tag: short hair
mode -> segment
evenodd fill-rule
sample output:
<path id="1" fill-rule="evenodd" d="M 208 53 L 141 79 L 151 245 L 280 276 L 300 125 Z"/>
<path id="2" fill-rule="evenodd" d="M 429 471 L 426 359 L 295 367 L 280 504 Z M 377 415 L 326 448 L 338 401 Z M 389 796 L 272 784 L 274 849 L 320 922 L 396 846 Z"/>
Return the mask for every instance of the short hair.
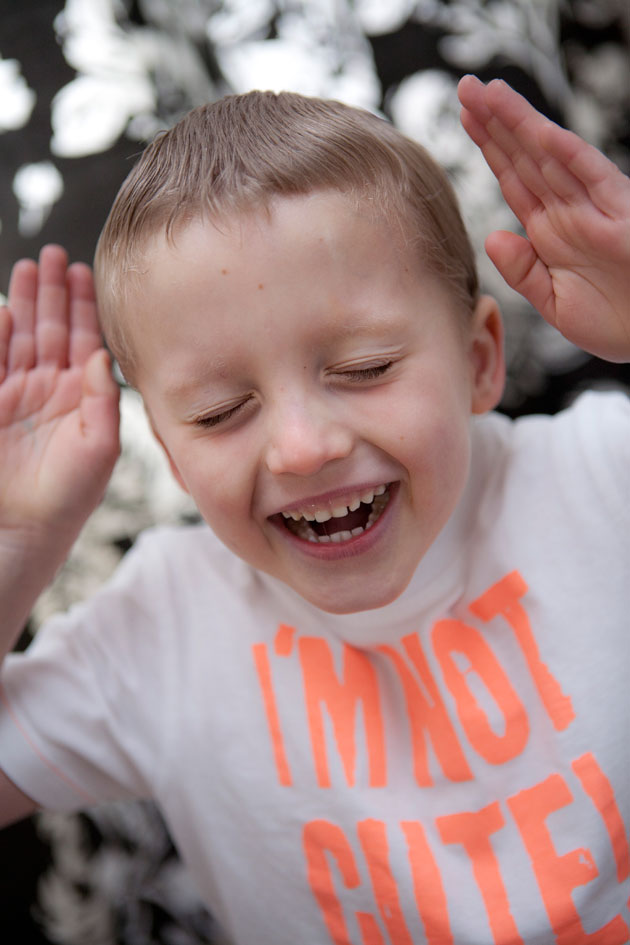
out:
<path id="1" fill-rule="evenodd" d="M 403 135 L 386 120 L 366 111 L 336 102 L 285 92 L 254 91 L 232 96 L 196 108 L 148 146 L 120 188 L 97 244 L 95 270 L 101 321 L 108 344 L 127 377 L 133 374 L 134 357 L 121 317 L 150 238 L 161 232 L 174 241 L 178 229 L 199 218 L 218 222 L 246 210 L 268 208 L 275 197 L 336 190 L 360 202 L 376 215 L 385 215 L 418 250 L 420 262 L 444 281 L 465 311 L 472 311 L 478 296 L 478 283 L 474 254 L 460 214 L 455 194 L 445 172 L 421 145 Z"/>

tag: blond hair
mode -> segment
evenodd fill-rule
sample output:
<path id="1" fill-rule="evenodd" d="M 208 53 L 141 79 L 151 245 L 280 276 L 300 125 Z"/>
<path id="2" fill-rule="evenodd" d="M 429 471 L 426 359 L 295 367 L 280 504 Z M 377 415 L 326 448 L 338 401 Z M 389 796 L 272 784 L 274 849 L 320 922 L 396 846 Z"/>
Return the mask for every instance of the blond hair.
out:
<path id="1" fill-rule="evenodd" d="M 217 221 L 250 209 L 268 208 L 275 197 L 307 194 L 320 190 L 336 190 L 350 196 L 374 214 L 386 215 L 417 247 L 420 262 L 445 281 L 464 311 L 471 311 L 477 299 L 478 285 L 474 256 L 450 182 L 442 169 L 421 145 L 405 137 L 384 119 L 341 103 L 294 94 L 255 91 L 233 96 L 194 109 L 170 130 L 159 135 L 146 149 L 120 189 L 100 237 L 95 258 L 95 271 L 102 326 L 109 345 L 127 377 L 133 376 L 135 354 L 128 341 L 122 316 L 134 285 L 134 274 L 142 271 L 142 255 L 152 237 L 161 232 L 172 241 L 178 229 L 199 218 Z"/>

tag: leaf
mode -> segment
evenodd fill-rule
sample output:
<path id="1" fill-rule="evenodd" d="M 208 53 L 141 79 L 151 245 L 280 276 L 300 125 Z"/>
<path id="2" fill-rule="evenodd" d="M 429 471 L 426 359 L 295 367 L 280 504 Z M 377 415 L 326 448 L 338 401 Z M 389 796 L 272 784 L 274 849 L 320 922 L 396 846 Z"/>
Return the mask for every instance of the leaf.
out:
<path id="1" fill-rule="evenodd" d="M 20 63 L 14 59 L 3 60 L 0 56 L 0 133 L 21 128 L 29 121 L 36 99 L 35 92 L 29 88 L 26 82 L 20 73 Z"/>
<path id="2" fill-rule="evenodd" d="M 155 109 L 155 91 L 149 79 L 144 75 L 128 76 L 120 77 L 79 76 L 60 90 L 53 100 L 51 111 L 53 134 L 50 151 L 61 157 L 77 157 L 102 152 L 111 147 L 125 130 L 131 116 Z"/>

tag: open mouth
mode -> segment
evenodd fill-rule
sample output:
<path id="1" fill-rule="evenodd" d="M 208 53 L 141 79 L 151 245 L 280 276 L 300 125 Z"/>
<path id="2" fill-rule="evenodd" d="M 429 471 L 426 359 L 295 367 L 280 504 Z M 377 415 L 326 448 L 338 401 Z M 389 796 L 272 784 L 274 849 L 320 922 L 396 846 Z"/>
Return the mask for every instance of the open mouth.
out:
<path id="1" fill-rule="evenodd" d="M 341 543 L 360 536 L 371 528 L 383 513 L 390 499 L 390 484 L 383 484 L 376 487 L 346 497 L 343 504 L 305 510 L 299 509 L 284 511 L 281 516 L 285 526 L 294 535 L 300 539 L 315 543 Z"/>

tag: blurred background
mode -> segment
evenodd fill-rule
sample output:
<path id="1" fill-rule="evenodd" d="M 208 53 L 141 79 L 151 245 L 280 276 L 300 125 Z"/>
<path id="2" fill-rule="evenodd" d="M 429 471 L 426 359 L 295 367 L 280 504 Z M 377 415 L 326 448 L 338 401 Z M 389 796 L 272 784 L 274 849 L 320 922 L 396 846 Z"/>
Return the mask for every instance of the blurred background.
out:
<path id="1" fill-rule="evenodd" d="M 65 244 L 72 258 L 91 262 L 97 237 L 116 191 L 146 142 L 197 104 L 253 88 L 287 89 L 346 101 L 385 115 L 407 134 L 420 140 L 449 171 L 477 250 L 484 288 L 499 297 L 507 322 L 508 383 L 501 409 L 509 415 L 559 410 L 586 387 L 630 387 L 628 367 L 607 364 L 578 351 L 544 323 L 523 300 L 502 284 L 483 254 L 483 239 L 492 229 L 519 229 L 484 162 L 459 127 L 456 82 L 466 72 L 506 79 L 540 109 L 602 149 L 626 174 L 630 173 L 630 3 L 626 0 L 66 0 L 0 0 L 0 292 L 6 291 L 11 264 L 21 256 L 36 256 L 43 242 Z M 220 942 L 212 920 L 198 900 L 157 811 L 149 804 L 111 805 L 74 817 L 43 814 L 0 834 L 0 911 L 3 940 L 28 945 L 56 942 L 66 945 L 183 945 Z M 90 592 L 109 574 L 141 529 L 154 523 L 195 520 L 194 510 L 172 482 L 163 459 L 151 439 L 137 394 L 123 389 L 123 452 L 102 507 L 93 516 L 60 577 L 39 603 L 20 644 L 24 646 L 47 614 Z"/>

